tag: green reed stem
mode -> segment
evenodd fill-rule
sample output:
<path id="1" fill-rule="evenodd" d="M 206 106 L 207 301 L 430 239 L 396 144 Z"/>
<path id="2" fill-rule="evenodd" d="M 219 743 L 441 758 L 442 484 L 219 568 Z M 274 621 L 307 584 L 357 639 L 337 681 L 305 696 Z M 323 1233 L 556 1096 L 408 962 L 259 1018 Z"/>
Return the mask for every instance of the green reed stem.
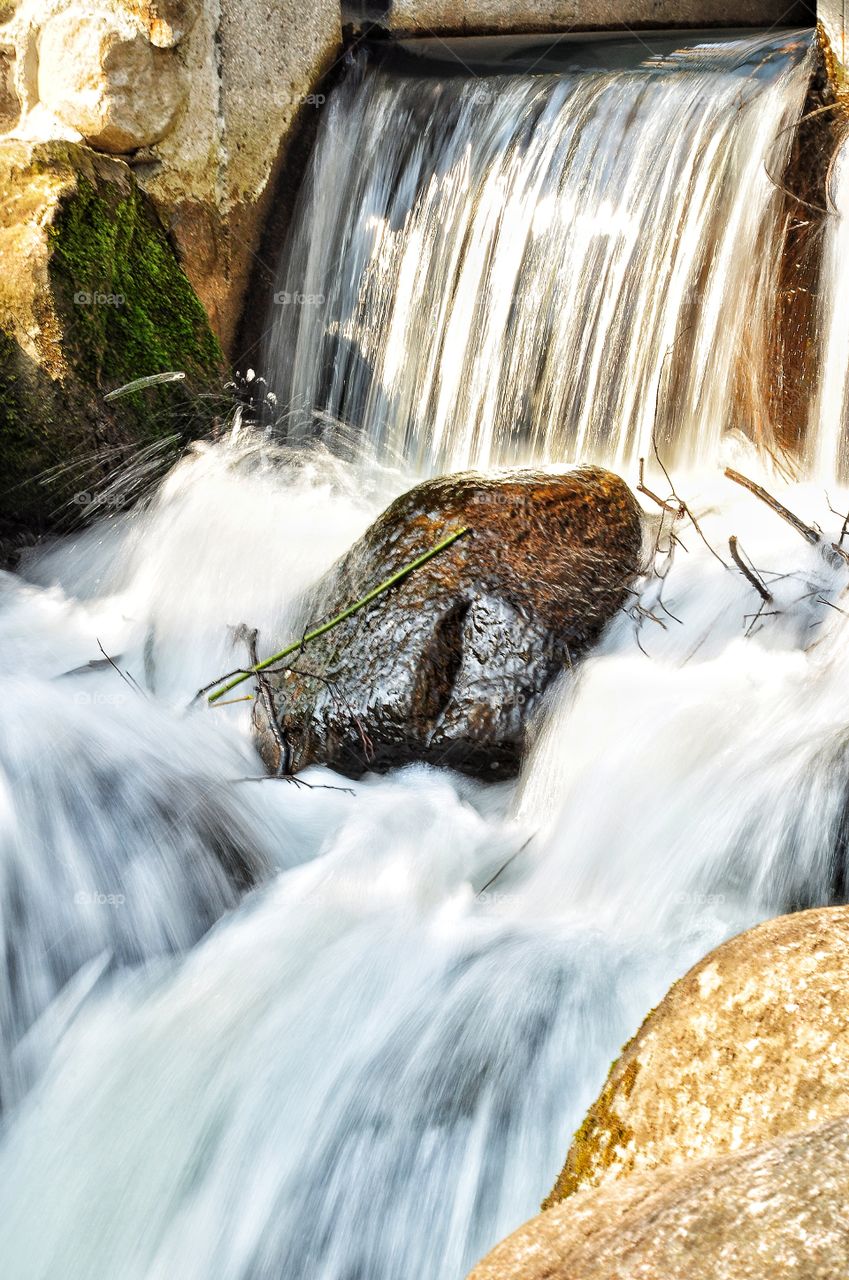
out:
<path id="1" fill-rule="evenodd" d="M 415 559 L 330 620 L 304 635 L 302 639 L 296 641 L 230 680 L 208 697 L 208 703 L 212 704 L 254 674 L 300 650 L 302 646 L 322 636 L 353 615 L 455 542 L 470 529 L 466 526 L 452 533 L 435 546 Z"/>

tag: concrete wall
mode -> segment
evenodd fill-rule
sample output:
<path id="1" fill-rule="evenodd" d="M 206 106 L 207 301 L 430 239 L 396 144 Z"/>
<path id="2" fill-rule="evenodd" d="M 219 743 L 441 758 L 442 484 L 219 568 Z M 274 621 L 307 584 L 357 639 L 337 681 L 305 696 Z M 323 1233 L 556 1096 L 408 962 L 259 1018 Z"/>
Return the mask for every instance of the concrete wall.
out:
<path id="1" fill-rule="evenodd" d="M 600 29 L 710 27 L 813 25 L 813 4 L 788 0 L 342 0 L 345 23 L 357 29 L 372 21 L 399 35 L 449 35 L 498 33 L 587 31 Z M 828 0 L 835 5 L 846 4 L 849 0 Z"/>

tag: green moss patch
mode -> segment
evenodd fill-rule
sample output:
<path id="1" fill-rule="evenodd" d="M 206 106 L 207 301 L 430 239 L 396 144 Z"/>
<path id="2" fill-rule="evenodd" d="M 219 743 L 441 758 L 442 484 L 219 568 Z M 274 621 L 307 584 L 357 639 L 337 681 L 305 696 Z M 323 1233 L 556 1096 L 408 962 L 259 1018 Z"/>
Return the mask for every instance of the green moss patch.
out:
<path id="1" fill-rule="evenodd" d="M 35 147 L 7 146 L 0 157 L 0 232 L 14 256 L 14 269 L 0 285 L 0 530 L 51 528 L 75 492 L 96 485 L 134 453 L 158 441 L 182 442 L 205 434 L 223 407 L 224 357 L 204 311 L 153 208 L 124 163 L 66 142 Z M 104 394 L 137 378 L 173 370 L 185 372 L 185 381 L 164 384 L 105 403 Z"/>

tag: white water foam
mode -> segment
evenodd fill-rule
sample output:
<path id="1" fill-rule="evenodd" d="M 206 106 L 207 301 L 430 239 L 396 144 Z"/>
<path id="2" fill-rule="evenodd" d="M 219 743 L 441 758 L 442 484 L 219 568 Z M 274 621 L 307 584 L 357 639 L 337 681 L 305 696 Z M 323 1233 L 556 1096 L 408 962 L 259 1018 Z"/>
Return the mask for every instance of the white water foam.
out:
<path id="1" fill-rule="evenodd" d="M 41 653 L 64 642 L 64 615 L 76 618 L 69 645 L 76 662 L 86 632 L 90 650 L 115 597 L 92 592 L 115 536 L 110 586 L 133 622 L 121 666 L 143 670 L 143 638 L 155 613 L 166 706 L 91 704 L 76 736 L 56 739 L 54 771 L 31 773 L 46 809 L 59 815 L 57 772 L 82 780 L 89 755 L 118 753 L 128 766 L 131 807 L 180 774 L 183 751 L 280 870 L 182 960 L 160 957 L 192 942 L 177 931 L 166 945 L 133 926 L 137 956 L 94 927 L 91 954 L 117 953 L 118 968 L 84 970 L 58 1010 L 38 1067 L 47 1074 L 13 1114 L 0 1154 L 0 1251 L 8 1277 L 249 1278 L 286 1274 L 328 1280 L 370 1277 L 455 1275 L 532 1210 L 553 1179 L 581 1111 L 601 1083 L 606 1063 L 671 981 L 721 938 L 778 911 L 842 895 L 849 697 L 843 630 L 847 569 L 717 472 L 675 476 L 707 538 L 724 557 L 733 532 L 776 598 L 753 628 L 760 598 L 739 572 L 721 566 L 685 519 L 659 608 L 650 580 L 641 599 L 659 621 L 621 614 L 594 655 L 557 697 L 518 787 L 486 788 L 435 770 L 413 769 L 343 791 L 301 791 L 284 782 L 234 785 L 234 774 L 257 767 L 246 758 L 244 707 L 186 715 L 198 673 L 178 642 L 182 545 L 175 528 L 206 530 L 195 571 L 216 576 L 198 594 L 216 605 L 193 633 L 209 675 L 224 620 L 267 598 L 267 560 L 228 578 L 216 568 L 239 518 L 275 529 L 276 582 L 294 581 L 304 528 L 324 529 L 316 560 L 328 560 L 368 517 L 368 505 L 329 485 L 326 472 L 264 472 L 218 446 L 186 463 L 134 530 L 106 529 L 42 563 L 34 576 L 66 585 L 26 588 L 18 619 Z M 164 846 L 152 860 L 126 844 L 126 816 L 105 789 L 98 813 L 74 808 L 64 817 L 78 846 L 109 824 L 127 907 L 89 907 L 79 922 L 151 903 L 157 925 L 174 915 L 199 928 L 179 852 Z M 836 541 L 841 526 L 820 489 L 799 486 L 779 496 Z M 28 904 L 46 935 L 56 882 Z M 115 673 L 105 669 L 73 685 L 124 690 Z M 738 465 L 778 490 L 753 453 Z M 45 844 L 43 878 L 57 874 L 58 853 Z M 56 708 L 56 683 L 29 693 Z M 311 781 L 341 785 L 332 775 L 313 770 Z M 125 858 L 153 884 L 133 882 Z"/>
<path id="2" fill-rule="evenodd" d="M 848 565 L 836 551 L 849 494 L 832 483 L 786 486 L 744 442 L 729 459 L 824 534 L 814 546 L 759 500 L 722 476 L 718 440 L 727 423 L 726 326 L 774 269 L 768 245 L 761 261 L 721 266 L 690 353 L 707 382 L 703 401 L 682 387 L 680 430 L 668 432 L 692 454 L 673 474 L 709 545 L 686 517 L 649 534 L 653 565 L 592 656 L 555 691 L 518 785 L 491 788 L 423 767 L 349 785 L 321 769 L 308 773 L 313 791 L 284 781 L 243 782 L 260 770 L 248 737 L 248 705 L 187 709 L 198 685 L 245 660 L 231 628 L 258 625 L 263 651 L 286 640 L 295 598 L 423 468 L 494 458 L 476 410 L 419 437 L 418 391 L 386 434 L 376 407 L 364 433 L 407 455 L 404 469 L 271 449 L 262 441 L 202 447 L 182 463 L 148 504 L 65 542 L 4 583 L 0 604 L 4 710 L 0 921 L 7 961 L 0 1013 L 6 1117 L 0 1152 L 0 1257 L 9 1280 L 277 1280 L 452 1280 L 535 1208 L 557 1174 L 573 1129 L 620 1046 L 675 977 L 720 940 L 775 912 L 846 898 Z M 770 200 L 752 165 L 805 86 L 792 40 L 753 98 L 712 134 L 704 102 L 677 141 L 692 163 L 688 210 L 709 222 L 720 205 L 719 244 L 734 224 L 751 252 Z M 370 293 L 365 316 L 386 370 L 430 360 L 420 325 L 452 336 L 454 388 L 487 401 L 491 388 L 468 373 L 477 322 L 489 369 L 519 368 L 500 328 L 465 302 L 452 320 L 410 280 L 412 257 L 389 255 L 388 291 Z M 615 384 L 637 415 L 610 418 L 612 435 L 596 441 L 635 484 L 634 458 L 684 277 L 667 257 L 659 266 L 677 281 L 670 312 L 641 356 L 639 394 L 628 376 Z M 497 115 L 483 174 L 488 242 L 510 257 L 490 218 L 522 164 L 509 112 Z M 562 87 L 503 82 L 512 109 L 542 99 L 522 125 L 526 160 L 552 144 L 531 127 L 570 101 Z M 585 222 L 563 225 L 546 192 L 520 180 L 508 216 L 557 226 L 572 247 Z M 250 857 L 258 886 L 239 907 L 221 856 Z M 729 560 L 732 534 L 771 597 L 768 603 Z M 142 687 L 134 692 L 109 665 L 62 676 L 100 656 L 97 640 Z M 690 90 L 666 80 L 659 92 L 673 118 Z M 548 439 L 552 458 L 563 461 L 576 434 Z M 646 481 L 665 497 L 669 484 L 653 465 Z M 647 175 L 624 175 L 651 204 Z M 608 106 L 616 118 L 628 94 L 619 83 Z M 560 269 L 541 260 L 531 265 L 542 281 Z M 624 206 L 617 174 L 609 217 Z M 709 73 L 696 57 L 679 77 Z M 711 168 L 711 139 L 727 159 Z"/>

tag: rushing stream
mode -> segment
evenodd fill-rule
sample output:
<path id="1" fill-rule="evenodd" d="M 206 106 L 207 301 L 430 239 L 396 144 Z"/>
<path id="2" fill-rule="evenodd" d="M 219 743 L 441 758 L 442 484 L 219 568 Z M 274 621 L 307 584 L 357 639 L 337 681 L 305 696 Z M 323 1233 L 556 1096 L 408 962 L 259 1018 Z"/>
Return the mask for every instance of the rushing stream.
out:
<path id="1" fill-rule="evenodd" d="M 849 565 L 830 545 L 839 541 L 849 494 L 819 473 L 788 486 L 767 454 L 727 427 L 730 351 L 765 316 L 775 267 L 774 187 L 761 179 L 765 156 L 805 98 L 804 40 L 751 41 L 648 73 L 502 78 L 492 108 L 472 120 L 455 85 L 440 138 L 429 137 L 440 104 L 421 100 L 395 135 L 383 204 L 332 182 L 316 205 L 315 255 L 334 238 L 320 217 L 347 222 L 352 243 L 336 296 L 299 314 L 291 400 L 364 426 L 368 445 L 344 462 L 319 444 L 283 445 L 251 434 L 194 448 L 148 500 L 52 547 L 0 582 L 0 929 L 5 961 L 0 977 L 0 1255 L 3 1280 L 456 1280 L 494 1241 L 533 1212 L 561 1166 L 571 1133 L 619 1047 L 676 977 L 721 939 L 778 912 L 845 898 L 849 789 L 849 653 L 844 636 Z M 702 290 L 666 436 L 674 446 L 674 485 L 697 518 L 652 528 L 645 578 L 589 659 L 555 691 L 520 780 L 492 787 L 422 767 L 352 784 L 320 769 L 295 782 L 259 780 L 245 703 L 211 711 L 190 703 L 198 686 L 243 660 L 232 628 L 257 625 L 263 649 L 289 638 L 296 598 L 422 470 L 522 457 L 563 463 L 588 453 L 615 463 L 634 485 L 666 348 L 696 278 Z M 764 484 L 824 538 L 815 545 L 722 473 L 727 462 Z M 417 92 L 364 80 L 354 130 L 366 146 L 391 98 Z M 556 307 L 496 302 L 491 289 L 514 291 L 521 279 L 555 294 Z M 336 377 L 342 336 L 362 359 L 349 404 Z M 768 605 L 729 560 L 732 533 L 769 588 Z M 460 173 L 485 177 L 472 213 Z M 315 163 L 335 163 L 332 118 Z M 654 463 L 645 478 L 663 496 L 670 486 Z M 510 419 L 541 424 L 508 441 Z M 582 392 L 570 416 L 580 343 Z M 628 104 L 628 142 L 613 128 Z"/>

